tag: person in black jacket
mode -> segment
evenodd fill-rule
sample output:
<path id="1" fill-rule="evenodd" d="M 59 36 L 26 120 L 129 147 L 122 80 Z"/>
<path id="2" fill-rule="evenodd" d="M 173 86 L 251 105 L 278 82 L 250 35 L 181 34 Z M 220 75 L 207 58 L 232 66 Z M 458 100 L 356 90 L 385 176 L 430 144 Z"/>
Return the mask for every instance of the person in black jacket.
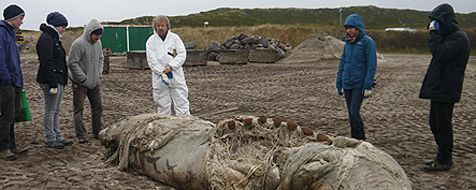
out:
<path id="1" fill-rule="evenodd" d="M 47 24 L 41 24 L 40 29 L 42 33 L 36 45 L 37 52 L 40 64 L 37 76 L 37 80 L 44 94 L 45 104 L 44 122 L 45 140 L 47 147 L 61 149 L 72 144 L 72 142 L 65 139 L 59 128 L 59 115 L 61 102 L 64 92 L 64 88 L 67 84 L 68 78 L 68 70 L 66 64 L 66 55 L 60 39 L 61 35 L 65 30 L 68 24 L 66 17 L 57 12 L 53 12 L 47 15 Z"/>
<path id="2" fill-rule="evenodd" d="M 430 109 L 429 124 L 438 148 L 436 159 L 425 163 L 423 168 L 429 171 L 441 171 L 450 169 L 453 164 L 451 153 L 453 148 L 452 116 L 454 104 L 460 101 L 466 64 L 467 64 L 470 52 L 469 38 L 465 32 L 460 29 L 456 20 L 454 10 L 450 5 L 445 3 L 438 6 L 430 13 L 429 36 L 429 48 L 432 54 L 432 58 L 423 81 L 419 97 L 423 99 L 430 99 Z"/>

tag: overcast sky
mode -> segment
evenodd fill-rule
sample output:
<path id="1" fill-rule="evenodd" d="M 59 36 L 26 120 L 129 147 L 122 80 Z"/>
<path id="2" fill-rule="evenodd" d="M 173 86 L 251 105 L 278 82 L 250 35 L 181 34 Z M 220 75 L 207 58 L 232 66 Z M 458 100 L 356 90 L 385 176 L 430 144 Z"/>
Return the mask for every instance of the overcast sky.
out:
<path id="1" fill-rule="evenodd" d="M 346 7 L 360 5 L 373 5 L 386 8 L 411 9 L 429 11 L 439 4 L 445 2 L 450 3 L 454 8 L 456 12 L 465 13 L 476 12 L 476 0 L 451 0 L 447 1 L 429 0 L 171 0 L 167 1 L 163 0 L 0 0 L 0 6 L 2 10 L 7 6 L 11 4 L 16 4 L 23 8 L 26 12 L 26 17 L 22 28 L 38 30 L 40 23 L 45 22 L 46 16 L 49 12 L 56 11 L 63 13 L 68 19 L 70 26 L 81 26 L 87 23 L 90 19 L 95 18 L 101 21 L 120 21 L 124 19 L 142 16 L 165 15 L 172 16 L 185 15 L 202 12 L 224 7 L 241 8 L 286 8 L 290 7 L 305 8 L 329 8 Z"/>

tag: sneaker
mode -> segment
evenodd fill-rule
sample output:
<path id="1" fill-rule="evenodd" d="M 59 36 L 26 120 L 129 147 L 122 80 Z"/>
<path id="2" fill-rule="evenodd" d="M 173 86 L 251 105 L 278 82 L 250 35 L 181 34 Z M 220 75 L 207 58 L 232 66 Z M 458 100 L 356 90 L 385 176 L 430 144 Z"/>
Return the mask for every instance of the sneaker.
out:
<path id="1" fill-rule="evenodd" d="M 12 152 L 11 151 L 10 149 L 6 149 L 8 150 L 1 151 L 0 154 L 0 158 L 4 160 L 9 161 L 15 160 L 17 159 L 16 155 Z"/>
<path id="2" fill-rule="evenodd" d="M 56 141 L 52 142 L 48 142 L 46 143 L 48 148 L 63 149 L 64 147 L 65 146 L 61 143 Z"/>
<path id="3" fill-rule="evenodd" d="M 423 165 L 432 165 L 434 161 L 432 160 L 427 160 L 429 161 L 424 161 Z"/>
<path id="4" fill-rule="evenodd" d="M 10 149 L 12 153 L 17 154 L 15 155 L 20 155 L 24 154 L 28 152 L 28 148 L 21 148 L 15 147 L 14 149 Z"/>
<path id="5" fill-rule="evenodd" d="M 69 146 L 70 146 L 74 143 L 73 142 L 66 139 L 62 139 L 64 140 L 57 141 L 62 144 L 64 145 L 62 146 L 66 146 L 64 147 Z"/>
<path id="6" fill-rule="evenodd" d="M 428 160 L 424 161 L 424 163 L 422 164 L 427 165 L 432 165 L 435 161 L 436 159 L 432 160 Z M 453 162 L 452 159 L 450 159 L 450 163 L 452 166 Z"/>
<path id="7" fill-rule="evenodd" d="M 427 162 L 423 165 L 423 169 L 427 171 L 432 171 L 430 172 L 437 171 L 446 171 L 450 169 L 452 167 L 453 163 L 452 161 L 446 164 L 442 164 L 437 161 L 433 161 L 431 162 Z"/>

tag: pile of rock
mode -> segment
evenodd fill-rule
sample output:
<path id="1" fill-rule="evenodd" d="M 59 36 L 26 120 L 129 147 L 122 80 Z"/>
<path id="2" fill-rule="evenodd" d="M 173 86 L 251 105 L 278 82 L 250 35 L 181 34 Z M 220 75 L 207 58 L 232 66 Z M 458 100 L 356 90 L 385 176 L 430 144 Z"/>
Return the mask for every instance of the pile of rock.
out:
<path id="1" fill-rule="evenodd" d="M 212 42 L 208 50 L 208 59 L 218 61 L 219 55 L 221 52 L 229 50 L 239 50 L 260 49 L 270 49 L 274 51 L 276 56 L 277 60 L 284 58 L 286 54 L 286 51 L 290 50 L 289 45 L 281 43 L 280 41 L 276 39 L 259 36 L 251 35 L 242 34 L 233 37 L 220 44 L 217 42 Z"/>

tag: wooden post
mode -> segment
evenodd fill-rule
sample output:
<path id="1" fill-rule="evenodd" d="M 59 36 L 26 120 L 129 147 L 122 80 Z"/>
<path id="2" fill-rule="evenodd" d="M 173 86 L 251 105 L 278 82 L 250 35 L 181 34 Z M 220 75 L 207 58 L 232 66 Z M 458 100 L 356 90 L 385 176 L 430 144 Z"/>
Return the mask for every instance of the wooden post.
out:
<path id="1" fill-rule="evenodd" d="M 104 49 L 103 50 L 104 59 L 103 62 L 103 74 L 109 74 L 110 72 L 110 60 L 109 58 L 112 53 L 111 54 L 111 50 L 110 48 L 106 48 Z"/>

